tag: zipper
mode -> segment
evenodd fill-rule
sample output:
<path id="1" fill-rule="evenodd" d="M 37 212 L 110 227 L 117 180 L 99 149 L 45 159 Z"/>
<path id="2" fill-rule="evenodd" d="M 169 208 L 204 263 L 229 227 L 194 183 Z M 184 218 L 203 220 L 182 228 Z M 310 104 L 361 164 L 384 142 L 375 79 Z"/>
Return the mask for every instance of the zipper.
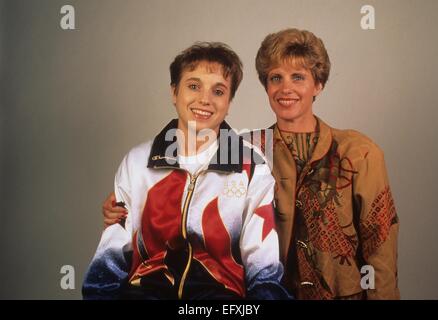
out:
<path id="1" fill-rule="evenodd" d="M 197 178 L 200 173 L 194 176 L 189 173 L 190 179 L 190 183 L 188 187 L 188 192 L 184 204 L 182 214 L 182 226 L 181 224 L 183 240 L 186 240 L 188 248 L 188 260 L 182 276 L 180 282 L 178 292 L 178 299 L 182 299 L 183 289 L 187 275 L 191 265 L 193 256 L 193 250 L 191 245 L 187 238 L 187 220 L 188 210 Z"/>
<path id="2" fill-rule="evenodd" d="M 181 170 L 187 172 L 190 178 L 190 182 L 188 188 L 188 192 L 186 197 L 184 203 L 182 214 L 181 232 L 183 238 L 186 242 L 188 247 L 188 260 L 182 276 L 180 282 L 178 289 L 178 299 L 182 299 L 183 290 L 187 275 L 189 271 L 193 258 L 193 249 L 190 243 L 187 238 L 187 220 L 188 210 L 198 176 L 206 172 L 216 172 L 223 173 L 219 170 L 202 170 L 197 173 L 194 177 L 191 173 L 186 170 L 180 168 L 174 167 L 170 167 L 164 166 L 166 167 L 158 167 L 161 169 L 163 168 L 175 170 Z M 232 173 L 236 173 L 233 170 Z M 155 166 L 154 168 L 159 168 Z"/>

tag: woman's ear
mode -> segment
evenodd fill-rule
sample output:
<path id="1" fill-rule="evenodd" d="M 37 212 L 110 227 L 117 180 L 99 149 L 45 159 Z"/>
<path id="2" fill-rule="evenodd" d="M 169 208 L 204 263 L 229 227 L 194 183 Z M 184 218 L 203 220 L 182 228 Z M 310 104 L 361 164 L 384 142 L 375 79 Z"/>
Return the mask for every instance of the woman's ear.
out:
<path id="1" fill-rule="evenodd" d="M 323 87 L 322 83 L 318 82 L 319 83 L 316 83 L 313 96 L 314 96 L 314 98 L 319 95 L 323 88 Z"/>
<path id="2" fill-rule="evenodd" d="M 177 90 L 176 86 L 175 85 L 171 85 L 170 87 L 172 99 L 172 104 L 173 102 L 174 106 L 176 106 Z"/>

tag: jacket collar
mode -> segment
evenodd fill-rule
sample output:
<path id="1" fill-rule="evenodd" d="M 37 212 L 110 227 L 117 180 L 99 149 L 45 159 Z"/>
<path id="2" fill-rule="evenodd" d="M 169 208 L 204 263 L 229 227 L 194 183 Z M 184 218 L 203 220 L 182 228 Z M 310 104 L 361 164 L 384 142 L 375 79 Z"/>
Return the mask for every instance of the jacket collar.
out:
<path id="1" fill-rule="evenodd" d="M 323 121 L 319 118 L 315 116 L 317 120 L 319 128 L 319 135 L 317 143 L 313 153 L 310 160 L 310 163 L 317 161 L 323 158 L 328 152 L 331 146 L 332 142 L 332 132 L 330 127 Z"/>
<path id="2" fill-rule="evenodd" d="M 328 152 L 332 143 L 332 135 L 331 128 L 323 121 L 319 117 L 315 116 L 317 121 L 317 125 L 319 128 L 319 137 L 313 153 L 309 162 L 310 163 L 317 161 L 323 158 Z M 277 143 L 284 144 L 280 131 L 276 123 L 269 128 L 274 128 L 274 147 Z M 287 148 L 286 145 L 284 151 L 288 149 Z"/>
<path id="3" fill-rule="evenodd" d="M 218 138 L 218 150 L 211 160 L 207 170 L 226 172 L 242 172 L 243 166 L 243 138 L 236 133 L 224 120 L 220 126 Z M 172 119 L 165 127 L 155 138 L 152 145 L 147 167 L 156 169 L 163 168 L 180 168 L 178 161 L 176 136 L 175 131 L 178 127 L 178 119 Z M 166 150 L 172 150 L 167 148 L 173 148 L 173 154 L 169 155 L 166 155 Z M 221 130 L 227 130 L 228 134 L 221 137 Z M 165 135 L 169 135 L 167 140 Z M 233 159 L 232 155 L 236 155 Z"/>

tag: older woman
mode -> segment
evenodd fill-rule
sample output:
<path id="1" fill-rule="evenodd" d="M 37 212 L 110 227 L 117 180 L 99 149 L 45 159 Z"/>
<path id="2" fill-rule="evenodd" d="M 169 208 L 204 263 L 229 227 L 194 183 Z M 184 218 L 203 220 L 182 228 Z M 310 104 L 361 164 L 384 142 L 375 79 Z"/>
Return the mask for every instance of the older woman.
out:
<path id="1" fill-rule="evenodd" d="M 356 131 L 334 129 L 314 115 L 312 107 L 317 96 L 324 88 L 329 76 L 330 68 L 329 57 L 322 41 L 309 31 L 293 29 L 287 29 L 267 36 L 262 43 L 256 58 L 256 66 L 259 78 L 267 93 L 271 107 L 278 121 L 272 127 L 274 136 L 273 173 L 276 181 L 277 227 L 280 238 L 280 255 L 287 270 L 284 281 L 298 299 L 326 299 L 343 298 L 396 299 L 400 297 L 397 282 L 397 245 L 398 221 L 390 189 L 382 151 L 377 145 L 364 135 Z M 366 279 L 362 279 L 361 270 L 365 264 L 366 275 Z"/>
<path id="2" fill-rule="evenodd" d="M 284 284 L 298 299 L 399 299 L 397 280 L 397 238 L 399 225 L 386 171 L 383 153 L 377 145 L 364 135 L 356 131 L 334 129 L 313 114 L 313 103 L 326 84 L 330 71 L 330 61 L 323 42 L 308 30 L 287 29 L 267 36 L 262 43 L 256 58 L 256 66 L 259 78 L 267 93 L 271 107 L 278 121 L 267 130 L 273 130 L 273 174 L 276 181 L 275 195 L 277 226 L 280 243 L 280 256 L 285 268 Z M 115 223 L 123 211 L 111 206 L 112 195 L 104 203 L 105 224 Z M 261 138 L 266 130 L 254 135 Z M 252 141 L 258 145 L 263 141 Z"/>

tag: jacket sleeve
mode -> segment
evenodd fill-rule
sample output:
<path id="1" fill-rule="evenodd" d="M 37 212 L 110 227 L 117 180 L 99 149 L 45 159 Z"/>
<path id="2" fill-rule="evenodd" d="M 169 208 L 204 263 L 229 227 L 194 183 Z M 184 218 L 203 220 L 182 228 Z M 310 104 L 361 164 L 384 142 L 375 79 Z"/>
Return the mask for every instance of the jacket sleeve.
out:
<path id="1" fill-rule="evenodd" d="M 359 235 L 363 261 L 370 267 L 362 269 L 362 288 L 366 287 L 367 299 L 400 299 L 397 275 L 397 242 L 399 223 L 389 185 L 383 153 L 377 146 L 373 145 L 365 154 L 358 167 L 358 172 L 353 182 L 354 201 L 356 214 L 359 218 Z"/>
<path id="2" fill-rule="evenodd" d="M 124 286 L 127 282 L 128 273 L 130 269 L 132 250 L 132 214 L 128 214 L 124 227 L 118 223 L 112 225 L 104 230 L 96 252 L 90 264 L 83 283 L 82 292 L 84 299 L 118 299 Z M 129 213 L 131 212 L 130 189 L 128 156 L 122 161 L 115 178 L 115 192 L 117 201 L 123 201 Z"/>
<path id="3" fill-rule="evenodd" d="M 283 275 L 283 267 L 279 259 L 279 247 L 278 236 L 275 227 L 273 204 L 274 180 L 267 165 L 257 165 L 247 191 L 247 201 L 244 214 L 243 227 L 240 240 L 241 257 L 245 270 L 247 289 L 247 297 L 251 299 L 287 299 L 291 298 L 285 289 L 281 286 L 280 282 Z"/>

